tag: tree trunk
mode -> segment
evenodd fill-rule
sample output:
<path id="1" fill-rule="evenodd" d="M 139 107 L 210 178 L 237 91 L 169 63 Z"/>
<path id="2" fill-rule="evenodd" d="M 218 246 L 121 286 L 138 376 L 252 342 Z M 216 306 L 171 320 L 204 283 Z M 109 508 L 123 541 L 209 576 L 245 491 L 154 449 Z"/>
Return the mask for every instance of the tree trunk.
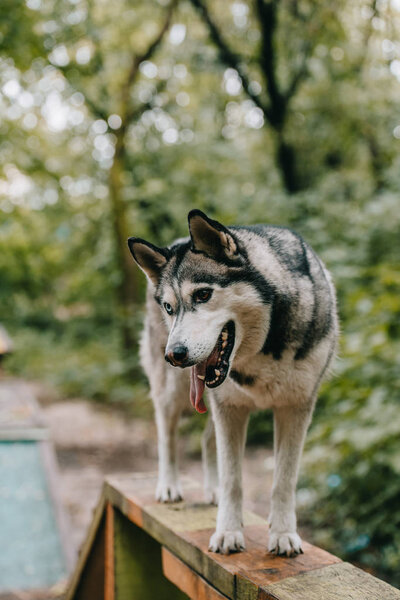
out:
<path id="1" fill-rule="evenodd" d="M 281 174 L 282 182 L 287 192 L 291 194 L 301 191 L 303 188 L 303 182 L 297 168 L 296 157 L 296 150 L 293 145 L 290 144 L 285 141 L 281 132 L 278 132 L 276 136 L 276 161 Z"/>
<path id="2" fill-rule="evenodd" d="M 137 342 L 133 322 L 134 310 L 139 301 L 138 272 L 128 248 L 127 240 L 131 232 L 128 231 L 128 222 L 127 207 L 122 197 L 123 183 L 122 179 L 123 169 L 123 160 L 125 149 L 125 131 L 122 126 L 116 134 L 117 138 L 116 149 L 113 163 L 109 175 L 109 186 L 110 208 L 112 220 L 112 228 L 114 239 L 115 257 L 119 278 L 116 287 L 116 294 L 118 317 L 122 338 L 123 351 L 126 357 L 131 356 Z"/>

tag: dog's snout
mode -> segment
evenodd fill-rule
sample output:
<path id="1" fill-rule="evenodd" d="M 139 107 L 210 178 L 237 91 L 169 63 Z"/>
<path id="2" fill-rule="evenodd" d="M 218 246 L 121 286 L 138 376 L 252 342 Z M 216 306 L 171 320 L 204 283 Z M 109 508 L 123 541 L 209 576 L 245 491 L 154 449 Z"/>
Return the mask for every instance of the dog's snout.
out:
<path id="1" fill-rule="evenodd" d="M 176 344 L 171 350 L 167 351 L 165 355 L 165 359 L 171 364 L 175 366 L 182 366 L 186 360 L 188 356 L 188 349 L 184 346 L 180 344 Z"/>

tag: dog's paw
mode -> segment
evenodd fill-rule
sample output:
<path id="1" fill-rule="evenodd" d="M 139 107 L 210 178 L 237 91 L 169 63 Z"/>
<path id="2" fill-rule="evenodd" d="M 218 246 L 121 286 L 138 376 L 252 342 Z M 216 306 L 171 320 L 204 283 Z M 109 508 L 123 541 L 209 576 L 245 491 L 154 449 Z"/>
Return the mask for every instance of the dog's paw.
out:
<path id="1" fill-rule="evenodd" d="M 301 553 L 303 553 L 302 546 L 302 542 L 300 536 L 295 532 L 282 532 L 276 533 L 271 531 L 269 535 L 268 547 L 268 551 L 277 555 L 286 555 L 287 557 L 291 557 Z"/>
<path id="2" fill-rule="evenodd" d="M 209 504 L 217 506 L 218 504 L 218 489 L 216 488 L 206 487 L 204 490 L 204 498 L 206 503 Z"/>
<path id="3" fill-rule="evenodd" d="M 156 499 L 158 502 L 169 503 L 180 502 L 183 498 L 181 490 L 179 484 L 175 483 L 170 483 L 158 482 L 156 490 Z"/>
<path id="4" fill-rule="evenodd" d="M 223 554 L 228 554 L 232 552 L 239 552 L 245 549 L 245 545 L 243 533 L 239 530 L 235 531 L 231 531 L 227 530 L 229 531 L 216 532 L 211 536 L 209 544 L 209 551 L 216 552 Z"/>

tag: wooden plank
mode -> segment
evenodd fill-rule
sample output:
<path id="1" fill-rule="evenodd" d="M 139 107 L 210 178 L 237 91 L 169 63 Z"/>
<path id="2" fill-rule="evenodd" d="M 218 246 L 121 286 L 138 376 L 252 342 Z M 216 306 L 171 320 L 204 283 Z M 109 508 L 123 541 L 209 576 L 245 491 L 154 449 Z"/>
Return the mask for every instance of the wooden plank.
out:
<path id="1" fill-rule="evenodd" d="M 104 600 L 115 600 L 115 569 L 114 564 L 115 560 L 114 553 L 114 510 L 109 501 L 106 505 L 105 518 L 105 562 L 104 585 Z"/>
<path id="2" fill-rule="evenodd" d="M 110 478 L 107 482 L 106 493 L 111 502 L 116 506 L 129 518 L 133 520 L 162 545 L 165 546 L 223 594 L 229 598 L 234 598 L 239 580 L 242 593 L 247 593 L 251 597 L 257 594 L 260 582 L 267 583 L 298 574 L 328 564 L 333 564 L 341 559 L 309 544 L 305 544 L 305 554 L 290 559 L 272 556 L 267 551 L 268 527 L 265 521 L 259 517 L 248 512 L 244 514 L 244 529 L 247 551 L 227 556 L 208 552 L 209 539 L 215 528 L 216 516 L 216 507 L 199 503 L 202 494 L 200 486 L 185 482 L 184 489 L 186 501 L 175 504 L 160 504 L 155 502 L 153 497 L 156 481 L 155 476 L 147 479 Z"/>
<path id="3" fill-rule="evenodd" d="M 245 525 L 244 530 L 247 551 L 227 556 L 216 554 L 213 559 L 223 568 L 235 575 L 235 589 L 238 597 L 251 599 L 257 597 L 259 586 L 271 583 L 331 564 L 341 562 L 339 558 L 325 551 L 306 542 L 303 542 L 304 553 L 291 558 L 276 556 L 267 552 L 266 546 L 269 533 L 269 526 L 263 521 L 262 525 Z M 212 530 L 182 532 L 182 535 L 192 544 L 200 549 L 202 553 L 208 553 L 208 543 Z"/>
<path id="4" fill-rule="evenodd" d="M 181 590 L 192 600 L 227 600 L 227 597 L 221 594 L 204 579 L 163 546 L 162 551 L 162 565 L 164 575 Z"/>
<path id="5" fill-rule="evenodd" d="M 388 584 L 355 567 L 348 563 L 340 563 L 312 571 L 295 577 L 291 577 L 262 588 L 257 600 L 390 600 L 400 600 L 400 592 Z"/>
<path id="6" fill-rule="evenodd" d="M 115 559 L 115 600 L 130 600 L 134 599 L 147 600 L 187 600 L 187 596 L 178 589 L 163 575 L 161 559 L 161 546 L 140 528 L 126 519 L 118 510 L 114 510 L 114 537 L 115 543 L 114 547 Z M 96 596 L 88 596 L 86 600 L 97 600 Z"/>

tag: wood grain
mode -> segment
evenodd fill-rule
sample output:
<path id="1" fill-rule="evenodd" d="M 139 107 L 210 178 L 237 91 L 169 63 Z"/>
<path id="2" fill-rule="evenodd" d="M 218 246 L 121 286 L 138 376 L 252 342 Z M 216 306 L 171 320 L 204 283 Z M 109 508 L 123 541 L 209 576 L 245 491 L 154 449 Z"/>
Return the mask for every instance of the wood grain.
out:
<path id="1" fill-rule="evenodd" d="M 200 486 L 190 483 L 185 485 L 185 501 L 177 504 L 159 504 L 154 501 L 153 495 L 156 479 L 152 476 L 150 480 L 132 479 L 126 485 L 124 479 L 114 478 L 108 480 L 107 494 L 125 515 L 129 519 L 133 512 L 140 513 L 140 526 L 162 545 L 169 549 L 228 598 L 234 598 L 239 581 L 242 593 L 257 594 L 260 582 L 264 584 L 340 561 L 337 557 L 309 544 L 305 544 L 305 554 L 290 559 L 272 556 L 266 552 L 268 536 L 268 526 L 264 520 L 246 511 L 244 518 L 247 552 L 226 556 L 208 552 L 209 539 L 215 528 L 216 507 L 193 501 L 202 495 Z"/>
<path id="2" fill-rule="evenodd" d="M 294 577 L 288 578 L 276 583 L 262 588 L 257 600 L 400 600 L 400 592 L 388 584 L 357 568 L 348 563 L 340 563 L 319 569 Z"/>
<path id="3" fill-rule="evenodd" d="M 227 597 L 223 595 L 172 553 L 163 547 L 162 550 L 162 560 L 163 572 L 166 577 L 192 600 L 227 600 Z"/>
<path id="4" fill-rule="evenodd" d="M 115 568 L 114 561 L 115 563 L 114 550 L 114 510 L 109 501 L 106 505 L 105 514 L 105 551 L 104 584 L 104 600 L 115 600 Z"/>

